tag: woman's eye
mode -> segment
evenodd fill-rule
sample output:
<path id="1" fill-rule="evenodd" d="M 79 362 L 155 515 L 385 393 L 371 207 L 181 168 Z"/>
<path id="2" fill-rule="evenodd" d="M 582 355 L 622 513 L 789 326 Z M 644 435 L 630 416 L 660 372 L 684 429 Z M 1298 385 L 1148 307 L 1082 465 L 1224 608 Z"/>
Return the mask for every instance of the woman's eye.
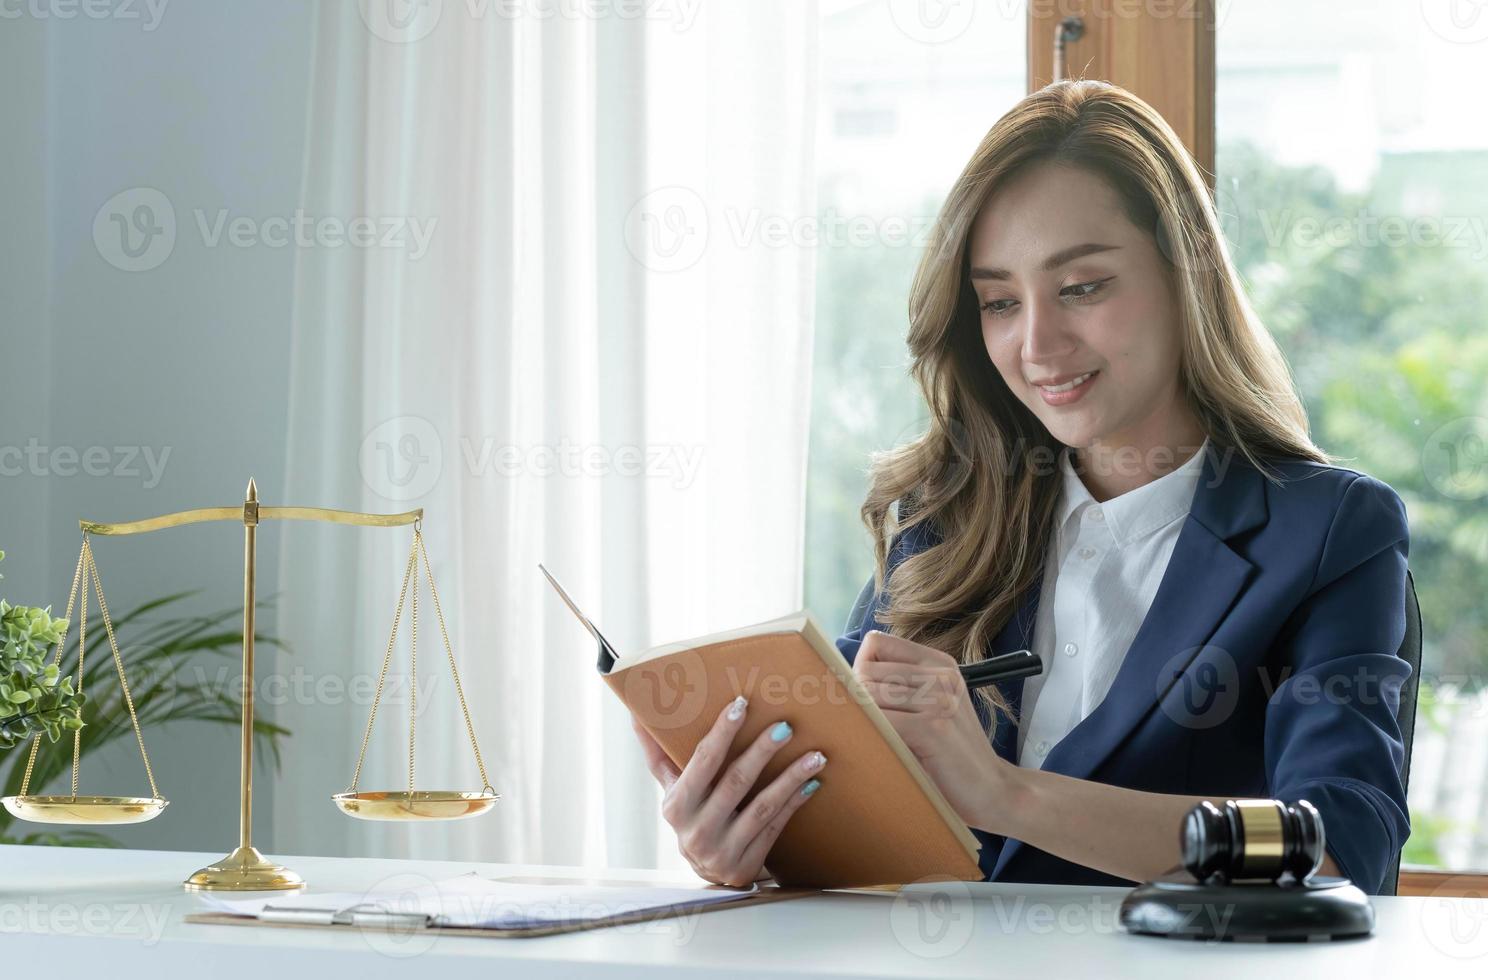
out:
<path id="1" fill-rule="evenodd" d="M 1061 290 L 1061 295 L 1077 303 L 1089 302 L 1106 288 L 1106 284 L 1114 277 L 1107 277 L 1104 279 L 1071 285 Z M 1018 301 L 1009 299 L 992 299 L 979 304 L 980 310 L 994 317 L 1005 317 L 1011 314 Z"/>
<path id="2" fill-rule="evenodd" d="M 1072 285 L 1061 291 L 1063 295 L 1067 295 L 1077 301 L 1088 300 L 1103 290 L 1111 277 L 1105 279 Z"/>

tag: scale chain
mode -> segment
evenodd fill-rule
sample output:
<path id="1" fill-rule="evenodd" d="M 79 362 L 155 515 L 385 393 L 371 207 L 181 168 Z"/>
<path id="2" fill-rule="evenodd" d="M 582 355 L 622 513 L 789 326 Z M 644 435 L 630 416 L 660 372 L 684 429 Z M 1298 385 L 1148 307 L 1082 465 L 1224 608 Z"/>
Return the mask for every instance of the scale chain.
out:
<path id="1" fill-rule="evenodd" d="M 84 539 L 84 548 L 80 552 L 77 566 L 72 584 L 65 615 L 66 624 L 59 636 L 54 652 L 52 665 L 59 665 L 66 640 L 67 631 L 71 623 L 78 593 L 79 584 L 82 580 L 87 550 L 87 538 L 85 534 Z M 20 793 L 23 797 L 27 795 L 42 736 L 39 732 L 33 739 L 23 776 Z"/>
<path id="2" fill-rule="evenodd" d="M 417 661 L 419 586 L 419 575 L 417 563 L 415 560 L 413 579 L 413 592 L 411 598 L 410 661 L 409 688 L 410 714 L 408 769 L 409 778 L 407 798 L 408 806 L 412 806 L 415 781 L 415 746 L 417 681 L 416 677 Z M 417 552 L 421 541 L 421 531 L 416 523 L 414 535 L 414 551 Z"/>
<path id="3" fill-rule="evenodd" d="M 98 572 L 90 548 L 88 554 L 88 564 L 109 644 L 125 701 L 146 771 L 153 799 L 159 799 L 160 795 L 153 776 L 153 772 L 143 740 L 142 733 L 137 717 L 134 703 L 124 670 L 123 661 L 116 640 Z M 74 766 L 74 782 L 77 779 L 76 760 Z"/>
<path id="4" fill-rule="evenodd" d="M 389 667 L 400 621 L 416 559 L 416 549 L 411 549 L 405 568 L 405 572 L 385 655 L 375 691 L 372 705 L 349 792 L 354 794 L 357 788 L 377 710 Z"/>
<path id="5" fill-rule="evenodd" d="M 76 689 L 81 702 L 83 691 L 85 649 L 86 645 L 88 618 L 88 593 L 89 585 L 87 574 L 92 562 L 91 549 L 88 541 L 85 536 L 83 547 L 85 563 L 85 572 L 81 600 L 77 685 Z M 71 796 L 76 799 L 79 779 L 81 728 L 74 730 L 72 770 L 71 775 Z M 81 718 L 82 706 L 80 702 L 77 712 L 77 717 Z"/>
<path id="6" fill-rule="evenodd" d="M 455 685 L 463 716 L 483 785 L 483 792 L 494 792 L 494 788 L 490 785 L 480 752 L 449 638 L 432 570 L 425 546 L 420 535 L 418 541 L 431 590 L 431 595 Z"/>
<path id="7" fill-rule="evenodd" d="M 413 541 L 372 705 L 349 792 L 356 793 L 380 700 L 385 684 L 405 603 L 410 609 L 410 720 L 408 762 L 409 776 L 407 798 L 411 806 L 416 783 L 417 655 L 420 564 L 430 586 L 431 596 L 465 725 L 482 782 L 482 792 L 493 793 L 479 748 L 444 617 L 432 568 L 420 527 L 416 521 Z"/>
<path id="8" fill-rule="evenodd" d="M 83 695 L 88 616 L 88 600 L 90 584 L 97 599 L 112 657 L 150 786 L 152 799 L 159 799 L 160 795 L 144 743 L 132 695 L 127 679 L 89 539 L 85 532 L 83 543 L 68 602 L 66 620 L 70 624 L 74 607 L 79 609 L 79 648 L 76 692 Z M 77 799 L 79 785 L 81 728 L 74 730 L 71 776 L 71 798 Z M 27 796 L 41 737 L 39 733 L 34 739 L 23 776 L 20 796 Z M 59 664 L 66 639 L 67 627 L 63 627 L 53 657 L 53 664 Z M 78 706 L 76 717 L 82 718 L 82 705 Z M 82 601 L 78 606 L 79 587 Z"/>

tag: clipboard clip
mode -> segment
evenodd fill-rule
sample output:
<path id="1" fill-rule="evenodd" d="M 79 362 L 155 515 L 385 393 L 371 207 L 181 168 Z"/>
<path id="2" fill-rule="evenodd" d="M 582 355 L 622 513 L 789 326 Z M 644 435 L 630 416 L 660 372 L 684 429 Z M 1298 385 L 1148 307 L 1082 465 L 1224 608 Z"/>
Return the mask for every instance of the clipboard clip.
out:
<path id="1" fill-rule="evenodd" d="M 360 904 L 341 909 L 327 908 L 274 906 L 266 904 L 257 915 L 259 921 L 295 924 L 326 925 L 348 925 L 362 927 L 395 928 L 429 928 L 436 924 L 434 917 L 424 913 L 414 912 L 398 912 L 368 904 Z"/>

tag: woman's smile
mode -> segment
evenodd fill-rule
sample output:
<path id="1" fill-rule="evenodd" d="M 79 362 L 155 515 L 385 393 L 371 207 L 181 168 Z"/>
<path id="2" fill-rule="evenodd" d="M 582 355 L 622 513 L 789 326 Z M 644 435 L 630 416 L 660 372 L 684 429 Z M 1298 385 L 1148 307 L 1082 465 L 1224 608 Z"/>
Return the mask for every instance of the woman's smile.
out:
<path id="1" fill-rule="evenodd" d="M 1099 374 L 1098 370 L 1083 375 L 1073 380 L 1057 386 L 1049 386 L 1035 385 L 1046 404 L 1058 407 L 1072 404 L 1080 400 L 1094 383 Z"/>

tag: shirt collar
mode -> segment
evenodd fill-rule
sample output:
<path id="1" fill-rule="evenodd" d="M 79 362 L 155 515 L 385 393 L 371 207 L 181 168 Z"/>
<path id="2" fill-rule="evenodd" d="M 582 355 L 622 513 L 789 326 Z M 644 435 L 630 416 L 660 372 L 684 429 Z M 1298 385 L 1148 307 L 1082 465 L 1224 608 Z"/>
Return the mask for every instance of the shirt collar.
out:
<path id="1" fill-rule="evenodd" d="M 1058 520 L 1061 529 L 1075 512 L 1094 508 L 1101 511 L 1116 543 L 1120 546 L 1161 528 L 1190 509 L 1210 440 L 1206 437 L 1199 450 L 1180 466 L 1159 478 L 1102 503 L 1097 503 L 1074 470 L 1070 460 L 1072 449 L 1066 446 L 1059 454 L 1059 465 L 1062 476 L 1062 497 Z"/>

